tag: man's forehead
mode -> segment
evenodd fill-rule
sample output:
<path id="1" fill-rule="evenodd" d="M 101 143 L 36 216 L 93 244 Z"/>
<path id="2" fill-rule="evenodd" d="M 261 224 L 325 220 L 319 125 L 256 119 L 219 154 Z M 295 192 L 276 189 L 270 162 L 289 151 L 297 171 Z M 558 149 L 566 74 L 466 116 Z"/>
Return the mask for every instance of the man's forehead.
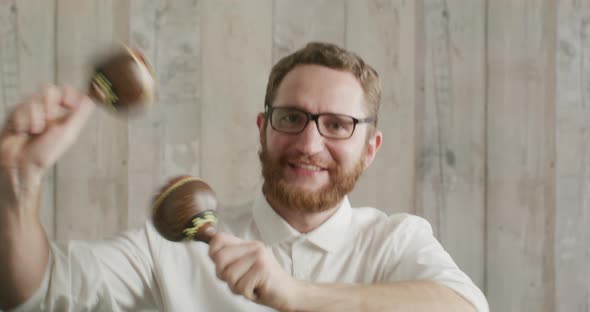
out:
<path id="1" fill-rule="evenodd" d="M 364 99 L 362 87 L 356 78 L 352 73 L 340 70 L 335 70 L 327 67 L 316 65 L 299 65 L 289 72 L 285 77 L 278 88 L 276 97 L 273 106 L 289 106 L 296 107 L 313 112 L 328 111 L 339 113 L 357 114 L 362 112 Z"/>

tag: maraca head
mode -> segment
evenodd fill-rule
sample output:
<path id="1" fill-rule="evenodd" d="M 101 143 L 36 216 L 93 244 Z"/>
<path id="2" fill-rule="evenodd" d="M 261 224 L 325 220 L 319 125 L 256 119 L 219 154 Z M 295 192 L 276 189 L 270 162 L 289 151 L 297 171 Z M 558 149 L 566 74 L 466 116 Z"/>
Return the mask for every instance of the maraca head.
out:
<path id="1" fill-rule="evenodd" d="M 218 206 L 218 202 L 215 194 L 209 185 L 203 181 L 194 177 L 188 176 L 180 176 L 172 179 L 161 189 L 154 199 L 152 212 L 153 222 L 158 232 L 165 238 L 171 241 L 194 240 L 200 241 L 208 243 L 211 238 L 211 234 L 207 230 L 207 228 L 216 226 L 217 218 L 215 212 Z"/>
<path id="2" fill-rule="evenodd" d="M 117 112 L 128 113 L 132 113 L 144 111 L 154 100 L 155 81 L 152 69 L 144 55 L 139 51 L 125 46 L 108 56 L 95 67 L 93 76 L 90 83 L 90 95 L 100 102 Z"/>

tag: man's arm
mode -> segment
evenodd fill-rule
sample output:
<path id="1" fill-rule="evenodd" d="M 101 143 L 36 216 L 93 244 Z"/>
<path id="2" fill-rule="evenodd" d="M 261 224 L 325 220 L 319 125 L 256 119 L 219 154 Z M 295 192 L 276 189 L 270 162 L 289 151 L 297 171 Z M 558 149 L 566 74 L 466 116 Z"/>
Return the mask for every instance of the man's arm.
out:
<path id="1" fill-rule="evenodd" d="M 16 202 L 7 200 L 6 190 L 12 189 L 7 184 L 10 177 L 2 176 L 0 180 L 0 189 L 2 193 L 0 200 L 0 249 L 3 253 L 0 259 L 0 309 L 7 309 L 18 305 L 30 297 L 40 284 L 46 269 L 49 253 L 49 244 L 44 230 L 40 223 L 39 215 L 39 187 L 34 187 L 29 190 L 30 194 L 21 194 L 23 199 Z"/>
<path id="2" fill-rule="evenodd" d="M 225 281 L 233 292 L 258 303 L 266 305 L 281 311 L 429 311 L 476 311 L 472 305 L 454 291 L 446 286 L 430 281 L 412 281 L 373 285 L 317 284 L 297 280 L 284 271 L 261 242 L 243 240 L 231 235 L 219 233 L 210 241 L 210 256 L 216 266 L 216 273 L 219 278 Z"/>
<path id="3" fill-rule="evenodd" d="M 89 98 L 69 88 L 48 87 L 44 91 L 32 96 L 26 101 L 16 106 L 0 130 L 0 249 L 2 253 L 0 260 L 0 309 L 6 309 L 14 307 L 28 299 L 39 286 L 46 272 L 49 254 L 49 244 L 39 217 L 39 204 L 43 175 L 73 142 L 92 110 L 94 105 Z"/>
<path id="4" fill-rule="evenodd" d="M 409 281 L 389 284 L 373 285 L 318 284 L 302 282 L 294 292 L 293 304 L 286 310 L 299 312 L 314 311 L 338 311 L 342 312 L 349 311 L 410 311 L 414 312 L 457 311 L 476 311 L 472 304 L 446 286 L 430 281 Z"/>

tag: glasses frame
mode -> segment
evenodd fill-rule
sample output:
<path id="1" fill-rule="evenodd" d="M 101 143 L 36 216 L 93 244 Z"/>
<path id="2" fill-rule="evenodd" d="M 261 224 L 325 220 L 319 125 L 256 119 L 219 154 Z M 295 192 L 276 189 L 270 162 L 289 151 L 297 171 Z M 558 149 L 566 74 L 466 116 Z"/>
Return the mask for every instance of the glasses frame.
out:
<path id="1" fill-rule="evenodd" d="M 319 134 L 326 138 L 338 140 L 345 140 L 351 138 L 354 133 L 356 129 L 357 124 L 369 123 L 373 123 L 377 120 L 373 117 L 361 118 L 356 118 L 352 116 L 343 114 L 327 113 L 322 113 L 314 114 L 295 107 L 267 107 L 265 114 L 266 118 L 270 121 L 271 128 L 278 132 L 287 134 L 291 134 L 296 135 L 302 133 L 306 128 L 310 120 L 314 121 Z M 339 116 L 349 118 L 351 118 L 353 122 L 353 129 L 348 137 L 336 137 L 328 136 L 324 135 L 320 129 L 318 120 L 322 116 Z M 295 132 L 291 132 L 278 129 L 273 125 L 273 120 L 272 116 L 273 112 L 278 109 L 282 109 L 285 110 L 296 111 L 306 115 L 306 121 L 303 127 L 299 131 Z"/>

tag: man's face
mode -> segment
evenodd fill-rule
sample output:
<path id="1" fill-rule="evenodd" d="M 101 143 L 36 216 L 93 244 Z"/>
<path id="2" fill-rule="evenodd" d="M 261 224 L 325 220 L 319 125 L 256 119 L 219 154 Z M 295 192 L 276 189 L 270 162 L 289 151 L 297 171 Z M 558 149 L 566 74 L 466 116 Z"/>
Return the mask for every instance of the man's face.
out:
<path id="1" fill-rule="evenodd" d="M 334 207 L 352 190 L 359 176 L 372 161 L 381 142 L 381 133 L 378 132 L 367 141 L 368 123 L 358 124 L 352 137 L 343 140 L 326 138 L 319 133 L 315 122 L 310 121 L 300 134 L 285 134 L 272 129 L 269 120 L 265 127 L 264 114 L 258 116 L 261 145 L 260 157 L 265 181 L 263 188 L 266 196 L 271 200 L 290 209 L 308 212 L 318 212 Z M 363 105 L 364 101 L 362 86 L 351 73 L 340 71 L 317 65 L 298 65 L 286 75 L 278 88 L 273 107 L 291 107 L 312 113 L 331 113 L 348 115 L 359 119 L 368 117 Z"/>

